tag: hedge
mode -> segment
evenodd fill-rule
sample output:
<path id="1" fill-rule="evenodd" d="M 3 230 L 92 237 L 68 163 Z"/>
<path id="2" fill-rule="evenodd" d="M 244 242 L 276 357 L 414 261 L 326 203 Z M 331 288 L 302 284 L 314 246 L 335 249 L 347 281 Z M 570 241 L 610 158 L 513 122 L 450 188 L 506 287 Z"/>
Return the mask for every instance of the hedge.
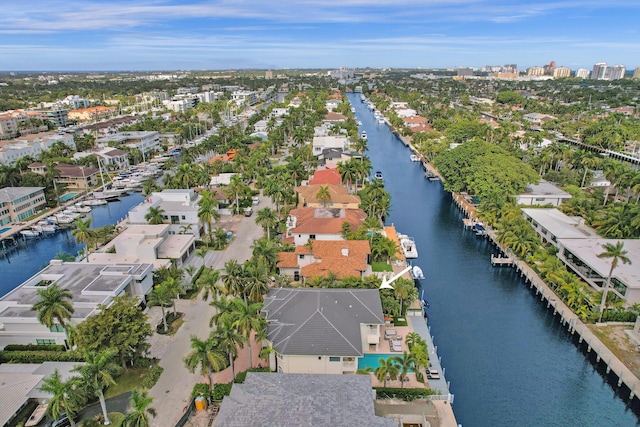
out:
<path id="1" fill-rule="evenodd" d="M 80 352 L 76 351 L 61 352 L 55 351 L 0 351 L 0 363 L 41 363 L 49 361 L 80 362 L 84 360 Z"/>
<path id="2" fill-rule="evenodd" d="M 400 399 L 404 401 L 412 401 L 418 399 L 424 398 L 431 395 L 437 394 L 437 390 L 417 388 L 419 389 L 411 388 L 395 388 L 373 387 L 376 391 L 376 398 L 381 399 L 393 398 Z"/>
<path id="3" fill-rule="evenodd" d="M 205 267 L 203 264 L 197 271 L 192 278 L 191 283 L 195 286 L 197 281 L 201 275 L 205 268 Z"/>
<path id="4" fill-rule="evenodd" d="M 18 344 L 9 344 L 4 347 L 2 351 L 55 351 L 60 352 L 66 350 L 64 345 L 48 345 L 28 344 L 24 345 Z"/>
<path id="5" fill-rule="evenodd" d="M 155 385 L 160 377 L 164 370 L 162 367 L 155 365 L 149 371 L 143 378 L 141 383 L 143 388 L 149 389 Z"/>
<path id="6" fill-rule="evenodd" d="M 237 374 L 235 378 L 234 383 L 239 383 L 241 384 L 245 382 L 246 376 L 248 372 L 271 372 L 270 368 L 252 368 L 245 371 L 243 371 Z"/>

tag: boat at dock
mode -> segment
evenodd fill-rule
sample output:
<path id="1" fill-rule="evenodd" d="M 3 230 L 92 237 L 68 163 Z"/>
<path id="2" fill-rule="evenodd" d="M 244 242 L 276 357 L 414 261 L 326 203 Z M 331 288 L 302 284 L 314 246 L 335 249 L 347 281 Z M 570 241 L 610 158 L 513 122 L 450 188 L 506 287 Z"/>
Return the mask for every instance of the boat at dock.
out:
<path id="1" fill-rule="evenodd" d="M 88 199 L 83 202 L 84 205 L 89 206 L 95 206 L 106 205 L 107 203 L 107 201 L 103 199 Z"/>
<path id="2" fill-rule="evenodd" d="M 46 414 L 46 411 L 48 407 L 48 403 L 42 403 L 37 406 L 24 425 L 26 427 L 30 427 L 37 426 L 42 420 Z"/>
<path id="3" fill-rule="evenodd" d="M 487 231 L 482 221 L 478 221 L 474 226 L 474 230 L 476 234 L 476 235 L 480 236 L 484 236 L 483 237 L 487 235 Z"/>
<path id="4" fill-rule="evenodd" d="M 41 236 L 41 232 L 31 229 L 21 230 L 20 233 L 21 235 L 26 238 L 36 238 Z"/>
<path id="5" fill-rule="evenodd" d="M 368 136 L 367 138 L 367 134 L 366 131 L 362 131 L 361 135 L 360 136 L 361 139 L 367 140 Z"/>
<path id="6" fill-rule="evenodd" d="M 401 248 L 404 254 L 405 258 L 410 259 L 418 258 L 418 252 L 413 238 L 407 235 L 402 234 L 398 234 L 398 238 L 400 243 Z"/>
<path id="7" fill-rule="evenodd" d="M 411 154 L 410 156 L 410 160 L 413 162 L 419 162 L 420 160 L 419 156 L 418 156 L 415 154 Z"/>
<path id="8" fill-rule="evenodd" d="M 414 280 L 421 280 L 425 278 L 425 277 L 422 270 L 419 266 L 416 265 L 412 267 L 411 273 Z"/>

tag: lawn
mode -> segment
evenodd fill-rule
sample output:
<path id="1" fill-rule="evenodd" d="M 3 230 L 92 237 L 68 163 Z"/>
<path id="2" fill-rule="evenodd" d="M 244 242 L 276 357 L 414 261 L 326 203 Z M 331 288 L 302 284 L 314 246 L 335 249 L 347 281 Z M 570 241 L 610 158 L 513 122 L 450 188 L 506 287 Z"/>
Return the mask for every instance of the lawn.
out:
<path id="1" fill-rule="evenodd" d="M 149 371 L 148 366 L 143 368 L 131 368 L 124 371 L 119 377 L 115 378 L 116 384 L 109 387 L 104 391 L 105 398 L 109 398 L 140 387 L 143 379 Z"/>
<path id="2" fill-rule="evenodd" d="M 392 272 L 393 270 L 392 266 L 391 265 L 386 263 L 387 262 L 373 262 L 371 263 L 372 267 L 372 271 L 375 272 L 383 272 L 387 271 L 388 272 Z"/>

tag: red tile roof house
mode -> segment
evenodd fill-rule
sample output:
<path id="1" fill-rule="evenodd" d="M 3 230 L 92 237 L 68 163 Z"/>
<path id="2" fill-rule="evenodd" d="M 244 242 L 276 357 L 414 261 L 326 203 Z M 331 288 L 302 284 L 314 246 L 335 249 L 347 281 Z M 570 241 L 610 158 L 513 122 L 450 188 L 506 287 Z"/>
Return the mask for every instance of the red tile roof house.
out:
<path id="1" fill-rule="evenodd" d="M 341 178 L 340 174 L 337 170 L 333 169 L 323 169 L 321 170 L 316 170 L 313 176 L 309 181 L 309 185 L 321 185 L 334 184 L 338 185 L 341 184 Z"/>
<path id="2" fill-rule="evenodd" d="M 317 277 L 327 277 L 333 273 L 338 280 L 347 277 L 354 277 L 361 278 L 371 272 L 369 266 L 370 246 L 368 241 L 332 241 L 314 240 L 311 245 L 297 246 L 294 252 L 280 252 L 277 266 L 281 274 L 292 277 L 296 281 Z"/>
<path id="3" fill-rule="evenodd" d="M 349 224 L 353 230 L 359 228 L 364 222 L 367 216 L 363 210 L 359 209 L 329 208 L 301 208 L 291 210 L 287 219 L 287 232 L 285 237 L 289 238 L 293 237 L 293 243 L 297 246 L 304 245 L 310 240 L 344 240 L 342 236 L 342 227 L 345 222 Z"/>

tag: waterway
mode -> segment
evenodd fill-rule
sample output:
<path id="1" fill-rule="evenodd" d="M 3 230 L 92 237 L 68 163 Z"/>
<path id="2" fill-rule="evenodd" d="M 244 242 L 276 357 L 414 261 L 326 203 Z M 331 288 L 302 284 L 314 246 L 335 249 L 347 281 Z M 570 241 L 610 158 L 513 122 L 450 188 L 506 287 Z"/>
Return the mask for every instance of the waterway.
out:
<path id="1" fill-rule="evenodd" d="M 32 276 L 49 263 L 57 253 L 66 252 L 75 255 L 82 249 L 84 245 L 76 243 L 70 229 L 61 229 L 56 234 L 32 240 L 19 238 L 18 250 L 12 250 L 5 256 L 0 258 L 0 296 L 4 295 Z M 125 217 L 130 209 L 143 201 L 143 197 L 138 193 L 131 193 L 130 195 L 123 197 L 116 201 L 100 206 L 95 206 L 88 215 L 92 219 L 91 228 L 97 228 L 110 224 L 115 224 Z"/>
<path id="2" fill-rule="evenodd" d="M 616 393 L 606 378 L 576 345 L 558 321 L 532 294 L 511 268 L 492 268 L 489 257 L 494 249 L 489 242 L 463 229 L 460 212 L 440 183 L 426 180 L 422 166 L 408 159 L 411 153 L 387 127 L 376 122 L 373 115 L 360 100 L 360 94 L 351 93 L 349 98 L 368 137 L 368 153 L 374 170 L 383 172 L 385 186 L 392 199 L 392 209 L 386 223 L 394 223 L 399 232 L 414 236 L 420 256 L 414 263 L 421 267 L 426 277 L 420 286 L 431 305 L 428 311 L 430 328 L 455 399 L 453 406 L 457 419 L 464 427 L 486 426 L 638 426 L 639 418 Z"/>

